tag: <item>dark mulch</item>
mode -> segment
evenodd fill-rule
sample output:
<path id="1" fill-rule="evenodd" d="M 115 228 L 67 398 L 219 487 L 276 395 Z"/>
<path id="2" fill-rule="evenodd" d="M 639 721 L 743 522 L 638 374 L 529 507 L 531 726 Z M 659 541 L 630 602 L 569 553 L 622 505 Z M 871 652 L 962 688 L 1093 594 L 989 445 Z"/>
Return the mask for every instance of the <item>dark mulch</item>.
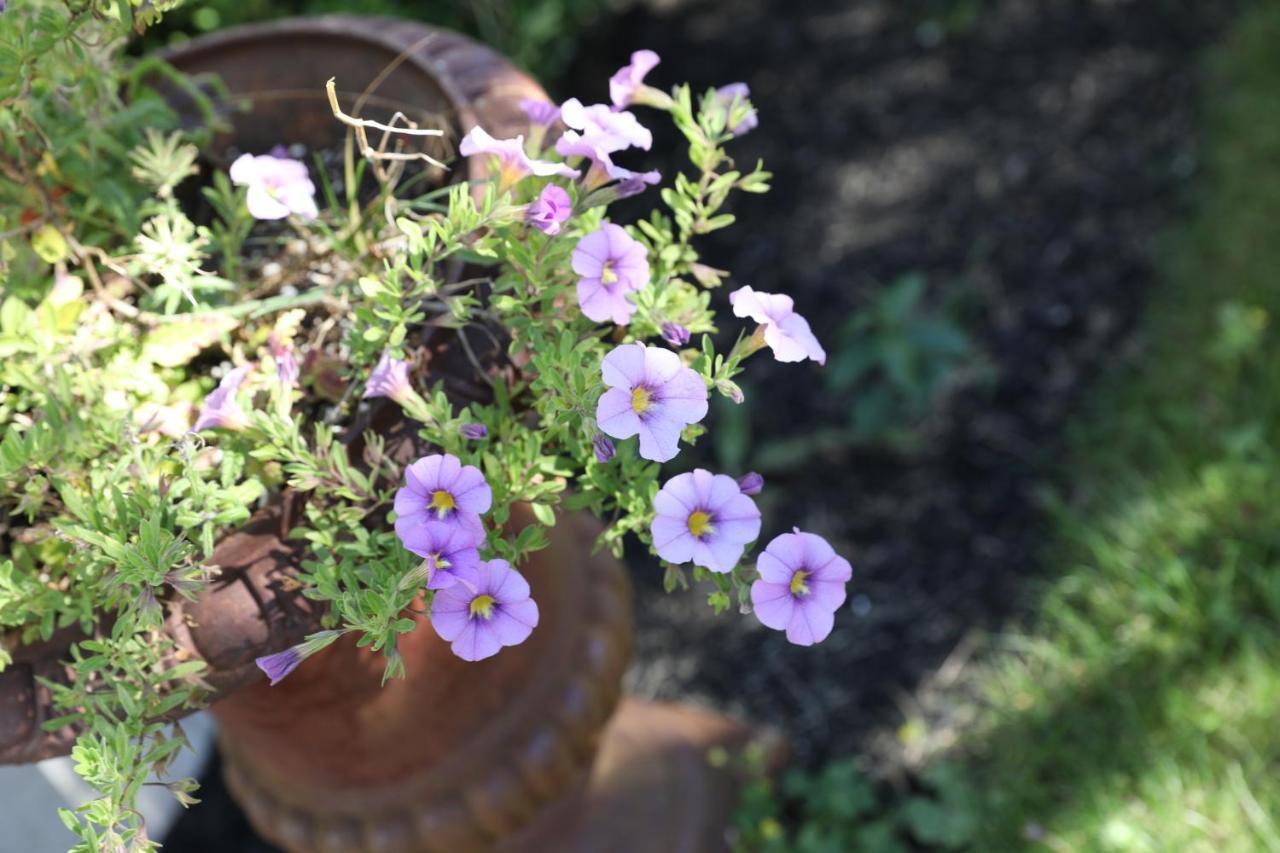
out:
<path id="1" fill-rule="evenodd" d="M 662 594 L 658 570 L 633 560 L 640 589 L 638 654 L 630 685 L 640 693 L 702 702 L 782 727 L 804 761 L 858 751 L 876 729 L 903 719 L 897 705 L 975 629 L 997 628 L 1011 613 L 1035 567 L 1045 528 L 1037 496 L 1059 445 L 1060 429 L 1090 379 L 1123 342 L 1153 279 L 1154 239 L 1173 214 L 1196 165 L 1193 127 L 1197 53 L 1226 15 L 1223 7 L 1194 2 L 803 0 L 686 0 L 659 4 L 666 12 L 633 9 L 587 37 L 597 47 L 576 67 L 564 93 L 603 98 L 602 80 L 635 48 L 650 47 L 664 58 L 653 79 L 692 82 L 696 91 L 742 78 L 750 84 L 762 124 L 733 149 L 745 165 L 761 157 L 776 175 L 774 191 L 737 202 L 738 225 L 706 244 L 707 258 L 758 289 L 790 293 L 829 348 L 839 325 L 891 280 L 909 271 L 926 272 L 934 300 L 963 288 L 971 330 L 994 371 L 993 382 L 957 391 L 923 424 L 923 450 L 907 456 L 858 446 L 814 454 L 804 464 L 771 476 L 762 499 L 766 538 L 798 526 L 828 537 L 855 564 L 851 596 L 830 639 L 815 649 L 794 648 L 747 617 L 713 615 L 699 596 Z M 762 357 L 748 365 L 755 397 L 750 416 L 757 445 L 845 421 L 852 400 L 825 393 L 819 367 L 775 364 Z M 660 135 L 651 159 L 670 170 L 680 149 Z"/>
<path id="2" fill-rule="evenodd" d="M 697 89 L 741 79 L 750 84 L 763 122 L 735 148 L 745 164 L 760 156 L 777 175 L 773 193 L 737 202 L 738 226 L 704 244 L 706 259 L 759 289 L 791 293 L 824 342 L 885 283 L 910 270 L 927 273 L 933 300 L 963 288 L 973 332 L 993 372 L 990 383 L 955 390 L 924 423 L 922 450 L 907 454 L 856 446 L 816 453 L 801 466 L 771 476 L 762 500 L 768 537 L 797 525 L 828 537 L 854 564 L 856 577 L 832 638 L 817 648 L 795 649 L 748 617 L 714 616 L 697 595 L 663 595 L 656 566 L 636 558 L 640 631 L 631 688 L 642 694 L 704 702 L 787 730 L 803 762 L 864 749 L 875 732 L 902 719 L 894 701 L 914 690 L 976 629 L 995 629 L 1014 612 L 1046 531 L 1037 495 L 1060 444 L 1061 426 L 1090 379 L 1123 344 L 1153 279 L 1154 239 L 1173 215 L 1197 161 L 1192 128 L 1198 52 L 1227 14 L 1222 5 L 1186 0 L 911 0 L 657 0 L 601 21 L 558 95 L 604 99 L 606 78 L 635 48 L 650 47 L 664 56 L 656 81 L 691 80 Z M 761 357 L 751 364 L 751 428 L 757 444 L 845 422 L 851 401 L 825 392 L 817 367 L 776 365 Z M 171 839 L 170 850 L 269 849 L 236 844 L 246 827 L 211 778 L 202 807 L 192 810 Z M 650 162 L 671 172 L 672 136 L 659 132 Z M 714 464 L 710 448 L 700 447 L 701 463 Z"/>

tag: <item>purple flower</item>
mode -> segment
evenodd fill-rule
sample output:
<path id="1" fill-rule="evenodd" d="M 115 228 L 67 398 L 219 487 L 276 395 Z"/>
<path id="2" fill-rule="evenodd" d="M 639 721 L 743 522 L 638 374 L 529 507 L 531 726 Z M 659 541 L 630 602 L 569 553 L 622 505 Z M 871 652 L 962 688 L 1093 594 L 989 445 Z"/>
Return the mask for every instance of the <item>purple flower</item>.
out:
<path id="1" fill-rule="evenodd" d="M 580 277 L 577 286 L 577 299 L 583 314 L 595 322 L 612 321 L 619 325 L 626 325 L 637 308 L 626 299 L 626 294 L 639 291 L 649 283 L 650 270 L 647 260 L 647 249 L 631 237 L 618 225 L 606 223 L 597 230 L 580 238 L 572 254 L 572 268 Z"/>
<path id="2" fill-rule="evenodd" d="M 597 423 L 603 432 L 620 440 L 639 434 L 639 451 L 641 456 L 652 461 L 665 462 L 677 455 L 680 434 L 685 426 L 700 421 L 708 412 L 707 389 L 701 375 L 683 365 L 676 354 L 666 349 L 635 343 L 617 346 L 604 358 L 601 369 L 604 382 L 608 389 L 600 397 L 597 407 Z"/>
<path id="3" fill-rule="evenodd" d="M 794 302 L 789 296 L 755 291 L 747 285 L 733 292 L 729 296 L 735 316 L 751 318 L 761 325 L 764 342 L 768 344 L 778 362 L 798 362 L 808 358 L 821 364 L 825 363 L 826 353 L 811 331 L 808 322 L 793 310 Z"/>
<path id="4" fill-rule="evenodd" d="M 662 338 L 672 346 L 681 347 L 687 344 L 691 337 L 690 331 L 685 327 L 679 324 L 671 322 L 665 322 L 660 326 Z"/>
<path id="5" fill-rule="evenodd" d="M 568 193 L 561 187 L 551 184 L 544 188 L 537 199 L 528 206 L 526 212 L 526 221 L 538 229 L 552 237 L 560 233 L 562 223 L 568 219 L 572 211 L 572 204 Z"/>
<path id="6" fill-rule="evenodd" d="M 630 63 L 617 71 L 610 79 L 609 84 L 611 100 L 615 107 L 621 109 L 639 101 L 643 102 L 645 90 L 650 88 L 643 84 L 644 77 L 661 62 L 659 56 L 651 50 L 640 50 L 632 53 Z"/>
<path id="7" fill-rule="evenodd" d="M 564 102 L 561 108 L 561 118 L 567 127 L 579 132 L 586 138 L 591 139 L 599 150 L 609 153 L 621 151 L 634 146 L 648 151 L 652 144 L 652 133 L 640 123 L 634 114 L 628 111 L 615 111 L 602 104 L 584 106 L 576 97 Z"/>
<path id="8" fill-rule="evenodd" d="M 426 575 L 426 588 L 436 590 L 452 587 L 457 581 L 458 574 L 476 566 L 481 561 L 477 547 L 483 539 L 476 540 L 471 529 L 435 521 L 427 521 L 402 528 L 399 518 L 396 524 L 396 532 L 406 549 L 424 558 L 424 568 Z"/>
<path id="9" fill-rule="evenodd" d="M 553 103 L 539 99 L 523 98 L 518 101 L 518 105 L 528 118 L 532 125 L 547 128 L 554 124 L 560 117 L 560 109 Z"/>
<path id="10" fill-rule="evenodd" d="M 294 671 L 300 663 L 329 645 L 345 632 L 341 630 L 324 630 L 311 635 L 303 642 L 277 653 L 256 658 L 255 663 L 270 679 L 269 686 L 274 686 Z"/>
<path id="11" fill-rule="evenodd" d="M 825 639 L 833 629 L 835 611 L 843 604 L 846 596 L 845 586 L 852 576 L 851 566 L 823 538 L 797 529 L 792 533 L 782 534 L 771 541 L 756 562 L 760 577 L 752 584 L 751 595 L 756 617 L 767 627 L 786 631 L 787 640 L 798 645 L 811 645 Z"/>
<path id="12" fill-rule="evenodd" d="M 748 111 L 734 120 L 733 109 L 735 105 L 749 105 L 748 101 L 750 93 L 746 83 L 739 82 L 720 87 L 716 92 L 716 101 L 728 114 L 726 118 L 726 128 L 733 136 L 738 137 L 758 127 L 758 117 L 754 107 L 749 107 Z"/>
<path id="13" fill-rule="evenodd" d="M 432 605 L 431 624 L 440 638 L 451 643 L 453 653 L 465 660 L 478 661 L 495 655 L 502 647 L 518 645 L 526 640 L 539 622 L 538 604 L 530 597 L 530 587 L 524 577 L 504 560 L 493 559 L 458 573 L 458 583 L 437 593 Z"/>
<path id="14" fill-rule="evenodd" d="M 480 440 L 486 438 L 488 434 L 488 429 L 483 423 L 469 423 L 463 425 L 460 429 L 460 433 L 466 438 L 472 440 Z"/>
<path id="15" fill-rule="evenodd" d="M 654 547 L 660 557 L 674 564 L 690 562 L 718 573 L 730 573 L 740 560 L 746 545 L 760 535 L 761 515 L 753 500 L 742 492 L 733 478 L 701 469 L 671 477 L 657 494 L 654 504 L 656 514 L 651 529 Z"/>
<path id="16" fill-rule="evenodd" d="M 762 475 L 756 472 L 749 472 L 737 480 L 740 489 L 744 494 L 751 495 L 755 495 L 760 493 L 764 487 L 765 481 Z"/>
<path id="17" fill-rule="evenodd" d="M 482 128 L 476 125 L 461 141 L 458 151 L 464 156 L 493 155 L 499 162 L 499 191 L 505 191 L 529 174 L 543 177 L 557 175 L 574 178 L 580 173 L 564 164 L 532 159 L 526 154 L 523 134 L 512 139 L 496 140 Z"/>
<path id="18" fill-rule="evenodd" d="M 614 443 L 605 435 L 597 433 L 593 439 L 593 448 L 597 461 L 603 464 L 607 463 L 614 457 L 616 450 Z"/>
<path id="19" fill-rule="evenodd" d="M 385 351 L 369 376 L 362 398 L 367 399 L 381 397 L 388 397 L 400 403 L 414 392 L 409 380 L 409 362 L 393 358 Z"/>
<path id="20" fill-rule="evenodd" d="M 638 194 L 647 185 L 654 185 L 660 182 L 661 174 L 656 170 L 640 173 L 615 165 L 611 158 L 607 139 L 584 136 L 575 131 L 570 130 L 562 134 L 556 145 L 556 151 L 565 157 L 586 157 L 591 164 L 583 181 L 584 187 L 590 192 L 615 181 L 621 182 L 615 189 L 614 199 L 627 197 Z"/>
<path id="21" fill-rule="evenodd" d="M 248 418 L 235 399 L 238 390 L 251 369 L 251 365 L 244 365 L 228 372 L 223 378 L 216 389 L 207 395 L 192 430 L 196 432 L 211 428 L 220 428 L 238 431 L 248 426 Z"/>
<path id="22" fill-rule="evenodd" d="M 279 381 L 287 388 L 296 386 L 299 374 L 299 367 L 289 344 L 281 341 L 276 334 L 272 333 L 268 339 L 268 347 L 273 359 Z"/>
<path id="23" fill-rule="evenodd" d="M 440 523 L 465 532 L 465 544 L 475 547 L 485 540 L 485 531 L 479 515 L 488 511 L 492 503 L 492 492 L 479 469 L 462 463 L 457 457 L 450 454 L 434 454 L 419 459 L 406 469 L 406 486 L 398 490 L 393 504 L 397 517 L 395 524 L 397 534 L 409 549 L 421 554 L 410 542 L 413 532 L 431 523 Z"/>
<path id="24" fill-rule="evenodd" d="M 309 178 L 307 168 L 301 161 L 282 156 L 244 154 L 234 161 L 228 173 L 233 184 L 248 187 L 246 202 L 250 214 L 259 220 L 278 220 L 294 214 L 306 219 L 314 219 L 319 213 L 314 199 L 315 187 Z"/>

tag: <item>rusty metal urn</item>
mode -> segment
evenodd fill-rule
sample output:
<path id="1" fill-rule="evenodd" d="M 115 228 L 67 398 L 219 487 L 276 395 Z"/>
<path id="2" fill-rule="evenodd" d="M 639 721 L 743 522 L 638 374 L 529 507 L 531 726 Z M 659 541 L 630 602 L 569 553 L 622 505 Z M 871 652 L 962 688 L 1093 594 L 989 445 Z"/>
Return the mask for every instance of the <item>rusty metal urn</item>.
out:
<path id="1" fill-rule="evenodd" d="M 565 515 L 551 531 L 551 546 L 521 566 L 543 615 L 530 640 L 479 663 L 460 661 L 424 622 L 398 645 L 408 677 L 382 684 L 383 657 L 342 640 L 315 656 L 275 687 L 268 687 L 253 658 L 293 645 L 319 624 L 320 614 L 294 583 L 303 548 L 288 538 L 299 500 L 287 494 L 219 543 L 212 560 L 223 572 L 195 603 L 173 602 L 166 628 L 185 652 L 208 662 L 226 781 L 260 835 L 290 851 L 378 853 L 700 853 L 725 849 L 724 832 L 733 783 L 704 760 L 710 746 L 742 744 L 752 732 L 728 718 L 687 708 L 620 699 L 622 678 L 631 653 L 633 602 L 624 566 L 605 553 L 591 553 L 600 525 L 587 515 Z M 398 20 L 332 16 L 236 28 L 193 41 L 169 53 L 168 60 L 188 75 L 217 74 L 230 92 L 220 102 L 233 129 L 212 147 L 211 157 L 231 147 L 258 153 L 284 141 L 321 149 L 342 144 L 346 131 L 333 117 L 323 91 L 326 79 L 336 77 L 343 109 L 385 122 L 398 110 L 414 121 L 447 129 L 434 155 L 446 159 L 457 136 L 477 123 L 501 139 L 527 130 L 519 99 L 548 97 L 539 85 L 495 52 L 455 33 Z M 32 761 L 69 752 L 75 731 L 41 731 L 53 711 L 36 677 L 65 678 L 66 635 L 16 651 L 14 664 L 0 675 L 0 764 Z M 409 427 L 390 403 L 375 414 L 373 424 L 402 459 L 420 454 Z M 457 179 L 483 174 L 484 164 L 471 162 Z M 532 519 L 518 507 L 512 522 L 518 528 Z"/>

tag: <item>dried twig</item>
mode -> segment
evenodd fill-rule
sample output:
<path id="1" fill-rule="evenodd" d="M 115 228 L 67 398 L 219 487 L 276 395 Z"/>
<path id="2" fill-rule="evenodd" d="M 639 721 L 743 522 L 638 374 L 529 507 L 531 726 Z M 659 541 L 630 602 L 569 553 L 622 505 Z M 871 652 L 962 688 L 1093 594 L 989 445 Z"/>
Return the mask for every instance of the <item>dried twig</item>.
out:
<path id="1" fill-rule="evenodd" d="M 350 116 L 343 112 L 337 99 L 335 79 L 331 77 L 326 84 L 326 91 L 334 117 L 354 129 L 357 137 L 362 155 L 370 160 L 402 161 L 423 160 L 442 169 L 447 169 L 446 165 L 423 153 L 398 153 L 385 151 L 386 138 L 377 149 L 370 144 L 367 134 L 369 128 L 381 131 L 385 134 L 401 134 L 411 136 L 444 136 L 444 130 L 419 128 L 410 121 L 410 127 L 397 127 L 370 119 L 361 119 Z"/>

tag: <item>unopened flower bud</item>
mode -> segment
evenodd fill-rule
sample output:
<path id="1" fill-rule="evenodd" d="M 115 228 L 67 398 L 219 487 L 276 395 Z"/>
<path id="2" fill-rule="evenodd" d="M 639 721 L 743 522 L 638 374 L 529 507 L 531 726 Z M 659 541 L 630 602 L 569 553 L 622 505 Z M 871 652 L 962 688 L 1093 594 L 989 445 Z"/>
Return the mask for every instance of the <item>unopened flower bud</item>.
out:
<path id="1" fill-rule="evenodd" d="M 737 480 L 739 488 L 745 495 L 754 495 L 759 494 L 762 490 L 765 482 L 762 475 L 753 471 L 746 474 Z"/>
<path id="2" fill-rule="evenodd" d="M 488 429 L 484 424 L 478 423 L 469 423 L 462 426 L 460 430 L 461 434 L 467 439 L 476 440 L 484 439 L 488 434 Z"/>
<path id="3" fill-rule="evenodd" d="M 664 322 L 661 326 L 661 333 L 664 340 L 673 346 L 680 347 L 688 344 L 691 337 L 690 331 L 685 327 L 679 324 L 671 322 Z"/>
<path id="4" fill-rule="evenodd" d="M 593 446 L 596 458 L 601 463 L 607 463 L 614 457 L 616 450 L 612 440 L 602 434 L 597 434 L 593 440 Z"/>

